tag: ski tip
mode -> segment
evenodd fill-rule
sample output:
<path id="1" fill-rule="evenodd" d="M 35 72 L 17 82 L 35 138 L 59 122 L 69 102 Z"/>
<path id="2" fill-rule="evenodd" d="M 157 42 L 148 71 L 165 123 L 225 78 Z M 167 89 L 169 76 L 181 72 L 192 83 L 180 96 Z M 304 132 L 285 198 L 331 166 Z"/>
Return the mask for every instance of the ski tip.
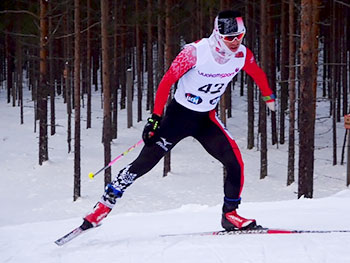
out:
<path id="1" fill-rule="evenodd" d="M 60 240 L 58 240 L 54 241 L 55 244 L 59 246 L 61 246 L 65 243 L 60 242 Z"/>
<path id="2" fill-rule="evenodd" d="M 59 246 L 62 246 L 68 242 L 75 238 L 83 232 L 84 230 L 79 227 L 76 228 L 64 236 L 56 240 L 54 243 Z"/>

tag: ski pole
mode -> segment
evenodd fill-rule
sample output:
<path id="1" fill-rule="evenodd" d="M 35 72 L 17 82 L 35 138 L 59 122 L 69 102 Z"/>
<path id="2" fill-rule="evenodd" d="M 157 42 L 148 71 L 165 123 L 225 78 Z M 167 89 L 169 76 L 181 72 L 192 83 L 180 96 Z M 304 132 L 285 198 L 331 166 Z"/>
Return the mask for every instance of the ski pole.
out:
<path id="1" fill-rule="evenodd" d="M 96 175 L 105 170 L 114 164 L 114 163 L 120 159 L 135 148 L 139 145 L 143 143 L 143 141 L 142 139 L 135 144 L 130 147 L 125 151 L 119 155 L 114 159 L 106 166 L 102 168 L 98 171 L 95 173 L 90 172 L 88 176 L 89 176 L 90 179 L 93 179 Z"/>

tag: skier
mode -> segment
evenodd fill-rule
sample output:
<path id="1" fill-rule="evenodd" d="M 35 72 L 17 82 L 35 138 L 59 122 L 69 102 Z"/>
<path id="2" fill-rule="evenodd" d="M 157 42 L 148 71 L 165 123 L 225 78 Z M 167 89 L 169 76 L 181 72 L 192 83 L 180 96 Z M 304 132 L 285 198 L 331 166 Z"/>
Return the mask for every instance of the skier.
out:
<path id="1" fill-rule="evenodd" d="M 222 212 L 222 227 L 227 230 L 249 229 L 256 227 L 256 219 L 245 219 L 236 213 L 241 200 L 241 193 L 244 181 L 244 166 L 239 148 L 236 143 L 216 115 L 215 108 L 230 81 L 242 69 L 253 78 L 260 90 L 263 98 L 269 108 L 273 111 L 275 110 L 275 97 L 269 87 L 266 75 L 256 63 L 251 50 L 241 44 L 246 30 L 240 12 L 227 10 L 219 13 L 215 19 L 213 31 L 209 38 L 205 38 L 185 46 L 175 59 L 161 81 L 156 94 L 153 114 L 148 120 L 144 128 L 142 136 L 145 145 L 136 160 L 121 170 L 111 183 L 106 186 L 105 191 L 101 199 L 94 207 L 94 211 L 86 216 L 82 225 L 82 230 L 97 226 L 109 213 L 127 188 L 137 179 L 152 169 L 166 153 L 170 151 L 178 142 L 187 136 L 191 136 L 198 140 L 208 153 L 221 162 L 227 170 L 227 174 L 224 184 L 224 198 Z M 173 99 L 167 108 L 165 115 L 162 117 L 164 107 L 167 101 L 171 87 L 178 80 L 178 85 Z"/>

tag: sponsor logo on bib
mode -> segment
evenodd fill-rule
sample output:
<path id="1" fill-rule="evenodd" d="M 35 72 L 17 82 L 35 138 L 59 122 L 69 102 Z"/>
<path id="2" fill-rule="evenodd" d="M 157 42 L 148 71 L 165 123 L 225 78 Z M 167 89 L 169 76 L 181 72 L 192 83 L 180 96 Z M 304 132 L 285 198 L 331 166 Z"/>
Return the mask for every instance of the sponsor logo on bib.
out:
<path id="1" fill-rule="evenodd" d="M 201 103 L 203 102 L 201 101 L 203 101 L 201 97 L 194 95 L 190 93 L 186 93 L 185 96 L 186 96 L 186 100 L 191 103 L 197 105 Z"/>
<path id="2" fill-rule="evenodd" d="M 198 70 L 198 74 L 204 77 L 211 78 L 228 78 L 226 77 L 232 78 L 235 74 L 235 72 L 223 73 L 205 73 Z"/>

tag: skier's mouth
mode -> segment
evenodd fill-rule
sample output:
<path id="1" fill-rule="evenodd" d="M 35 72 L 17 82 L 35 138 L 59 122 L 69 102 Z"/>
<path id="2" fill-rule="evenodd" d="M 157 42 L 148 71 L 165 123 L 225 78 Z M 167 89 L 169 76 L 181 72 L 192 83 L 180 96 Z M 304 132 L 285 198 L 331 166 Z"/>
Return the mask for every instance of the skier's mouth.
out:
<path id="1" fill-rule="evenodd" d="M 231 51 L 236 52 L 238 49 L 239 45 L 231 47 L 229 47 Z"/>
<path id="2" fill-rule="evenodd" d="M 240 41 L 233 41 L 236 43 L 231 42 L 228 42 L 224 41 L 226 45 L 232 52 L 236 52 L 238 49 L 241 43 Z"/>

